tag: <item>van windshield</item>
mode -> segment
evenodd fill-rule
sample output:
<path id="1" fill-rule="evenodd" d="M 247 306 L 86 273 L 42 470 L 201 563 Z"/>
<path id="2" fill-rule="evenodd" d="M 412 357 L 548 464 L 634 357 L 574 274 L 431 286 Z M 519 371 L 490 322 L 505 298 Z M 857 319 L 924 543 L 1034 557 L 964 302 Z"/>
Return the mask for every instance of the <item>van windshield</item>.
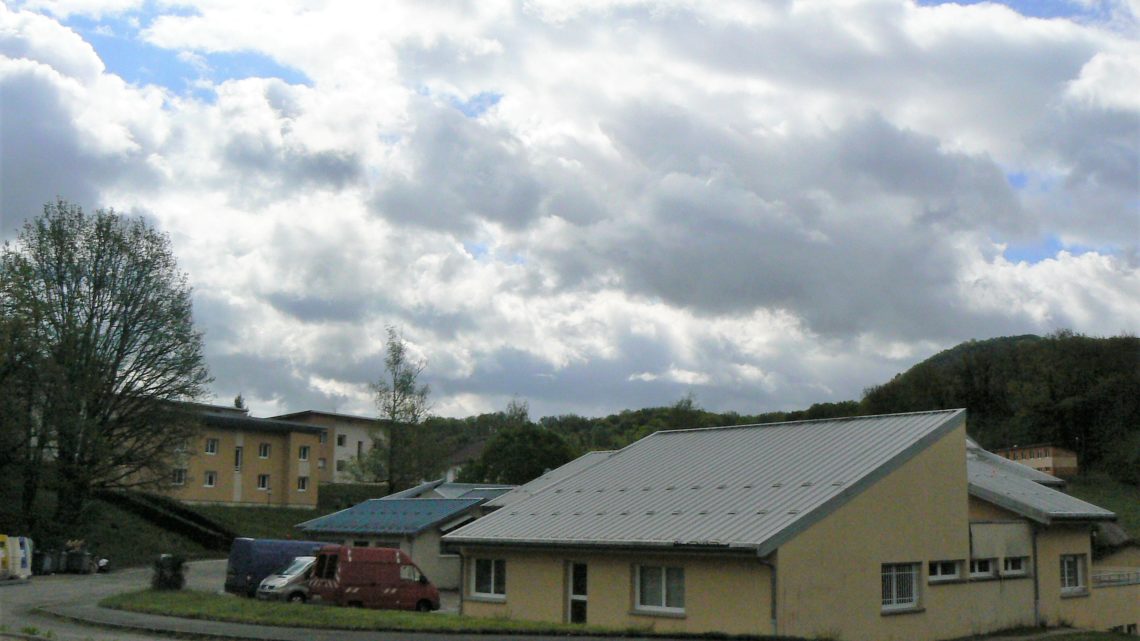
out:
<path id="1" fill-rule="evenodd" d="M 316 557 L 310 556 L 295 557 L 292 562 L 275 574 L 285 576 L 292 576 L 300 574 L 306 571 L 314 562 Z"/>

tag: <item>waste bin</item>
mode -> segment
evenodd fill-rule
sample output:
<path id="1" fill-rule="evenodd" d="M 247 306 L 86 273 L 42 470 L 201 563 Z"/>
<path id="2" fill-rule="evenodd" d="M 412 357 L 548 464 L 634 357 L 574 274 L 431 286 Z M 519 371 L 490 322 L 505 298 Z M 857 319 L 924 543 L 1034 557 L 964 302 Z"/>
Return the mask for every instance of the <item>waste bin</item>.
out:
<path id="1" fill-rule="evenodd" d="M 91 573 L 91 554 L 84 550 L 72 550 L 67 552 L 67 572 L 72 573 L 86 574 Z"/>
<path id="2" fill-rule="evenodd" d="M 55 554 L 51 551 L 46 551 L 36 550 L 33 555 L 32 571 L 34 575 L 49 575 L 54 573 L 54 560 Z"/>
<path id="3" fill-rule="evenodd" d="M 62 549 L 53 551 L 54 557 L 54 562 L 53 566 L 56 573 L 65 573 L 67 570 L 67 550 Z"/>

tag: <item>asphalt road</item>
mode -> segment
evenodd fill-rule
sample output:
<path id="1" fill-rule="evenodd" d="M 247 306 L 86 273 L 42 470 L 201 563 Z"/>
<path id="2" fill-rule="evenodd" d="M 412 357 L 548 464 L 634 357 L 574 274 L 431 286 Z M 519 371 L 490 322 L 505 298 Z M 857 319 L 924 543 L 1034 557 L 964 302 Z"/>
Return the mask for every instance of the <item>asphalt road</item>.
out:
<path id="1" fill-rule="evenodd" d="M 203 621 L 122 612 L 98 608 L 97 603 L 106 596 L 147 587 L 151 574 L 149 567 L 118 571 L 101 575 L 69 575 L 39 576 L 26 583 L 0 585 L 0 638 L 22 638 L 22 632 L 63 641 L 153 641 L 158 638 L 192 635 L 228 639 L 268 641 L 490 641 L 489 635 L 298 629 Z M 224 581 L 226 560 L 190 562 L 187 575 L 187 589 L 220 591 Z M 566 636 L 510 635 L 511 641 L 566 641 Z M 40 608 L 102 624 L 80 623 L 33 611 Z M 444 611 L 455 607 L 455 595 L 444 593 Z M 577 641 L 587 641 L 600 637 L 577 637 Z M 430 616 L 455 616 L 440 612 Z M 669 641 L 658 637 L 655 641 Z"/>
<path id="2" fill-rule="evenodd" d="M 155 635 L 149 632 L 140 634 L 121 630 L 110 630 L 66 621 L 50 616 L 32 612 L 34 608 L 65 606 L 93 606 L 100 600 L 113 594 L 147 587 L 151 574 L 150 568 L 139 568 L 92 575 L 76 575 L 64 574 L 34 577 L 28 582 L 0 586 L 0 622 L 7 632 L 18 632 L 35 629 L 40 636 L 51 630 L 53 638 L 65 641 L 100 641 L 109 640 L 132 641 L 153 641 Z M 187 588 L 201 590 L 219 590 L 224 581 L 226 560 L 191 562 L 187 575 Z"/>

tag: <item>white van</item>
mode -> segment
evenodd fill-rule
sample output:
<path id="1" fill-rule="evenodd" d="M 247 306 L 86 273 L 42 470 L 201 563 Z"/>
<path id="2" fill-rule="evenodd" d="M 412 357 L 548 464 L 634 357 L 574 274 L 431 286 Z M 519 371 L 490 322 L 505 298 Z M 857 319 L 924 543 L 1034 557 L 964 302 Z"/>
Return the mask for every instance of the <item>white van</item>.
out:
<path id="1" fill-rule="evenodd" d="M 305 602 L 308 598 L 308 580 L 316 558 L 315 556 L 302 556 L 294 558 L 290 564 L 262 580 L 258 588 L 256 595 L 258 599 L 269 600 L 282 600 L 290 602 Z"/>

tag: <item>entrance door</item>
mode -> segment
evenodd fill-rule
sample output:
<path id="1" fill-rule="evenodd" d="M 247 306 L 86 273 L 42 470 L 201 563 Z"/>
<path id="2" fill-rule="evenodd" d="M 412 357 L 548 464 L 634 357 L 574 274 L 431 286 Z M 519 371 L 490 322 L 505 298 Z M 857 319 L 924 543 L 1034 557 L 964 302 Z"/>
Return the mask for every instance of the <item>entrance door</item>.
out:
<path id="1" fill-rule="evenodd" d="M 587 565 L 583 563 L 573 563 L 569 563 L 568 581 L 568 619 L 570 623 L 587 623 Z"/>

